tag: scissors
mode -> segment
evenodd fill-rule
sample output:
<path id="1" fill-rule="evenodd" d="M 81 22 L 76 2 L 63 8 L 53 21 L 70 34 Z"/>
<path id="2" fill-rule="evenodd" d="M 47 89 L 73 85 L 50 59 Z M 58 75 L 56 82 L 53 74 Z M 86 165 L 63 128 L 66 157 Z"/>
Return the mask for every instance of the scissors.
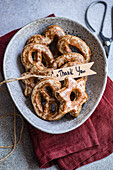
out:
<path id="1" fill-rule="evenodd" d="M 111 43 L 113 40 L 113 6 L 112 9 L 112 37 L 110 38 L 104 36 L 102 32 L 103 30 L 104 22 L 107 9 L 107 5 L 106 2 L 102 1 L 95 1 L 93 2 L 87 7 L 85 15 L 85 19 L 87 27 L 91 30 L 89 31 L 95 32 L 95 30 L 90 24 L 88 20 L 88 13 L 89 9 L 98 3 L 105 5 L 104 6 L 104 11 L 102 20 L 100 30 L 98 35 L 105 49 L 106 54 L 107 58 L 108 58 L 110 50 Z"/>

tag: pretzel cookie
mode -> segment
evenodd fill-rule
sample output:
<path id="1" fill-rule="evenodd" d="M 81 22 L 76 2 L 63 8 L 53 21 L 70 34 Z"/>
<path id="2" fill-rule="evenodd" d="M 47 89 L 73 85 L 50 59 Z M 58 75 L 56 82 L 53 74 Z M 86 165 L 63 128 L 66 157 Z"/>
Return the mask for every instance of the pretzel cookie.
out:
<path id="1" fill-rule="evenodd" d="M 26 96 L 30 96 L 35 85 L 35 78 L 33 77 L 30 78 L 21 80 L 23 81 L 25 85 L 24 94 Z M 25 76 L 29 74 L 29 72 L 28 72 L 21 74 L 21 77 Z"/>
<path id="2" fill-rule="evenodd" d="M 69 46 L 69 45 L 80 51 L 83 55 L 87 63 L 88 62 L 90 61 L 91 52 L 90 49 L 85 42 L 81 39 L 75 36 L 70 35 L 66 35 L 60 39 L 59 40 L 57 46 L 58 50 L 63 54 L 69 53 L 72 52 Z"/>
<path id="3" fill-rule="evenodd" d="M 77 117 L 81 110 L 83 103 L 84 103 L 88 100 L 88 96 L 85 91 L 85 82 L 82 78 L 78 80 L 77 81 L 70 77 L 67 77 L 64 81 L 64 87 L 56 92 L 55 94 L 56 98 L 60 101 L 59 113 L 66 114 L 66 113 L 70 113 L 72 116 Z"/>
<path id="4" fill-rule="evenodd" d="M 60 82 L 58 81 L 54 78 L 44 78 L 44 79 L 39 81 L 34 88 L 32 92 L 31 98 L 34 109 L 36 113 L 40 118 L 51 121 L 56 120 L 57 120 L 63 117 L 63 114 L 58 112 L 59 108 L 59 102 L 56 100 L 55 95 L 55 91 L 56 91 L 60 90 L 61 86 Z"/>
<path id="5" fill-rule="evenodd" d="M 33 44 L 29 44 L 25 46 L 22 52 L 21 57 L 22 62 L 26 69 L 27 72 L 31 67 L 34 67 L 32 66 L 36 65 L 37 69 L 42 70 L 44 70 L 47 66 L 48 68 L 54 60 L 53 56 L 51 52 L 47 46 L 41 44 L 37 44 L 31 43 Z M 44 65 L 42 62 L 42 54 L 46 63 L 46 67 Z M 34 51 L 36 55 L 35 54 L 35 58 L 33 61 L 32 54 Z"/>
<path id="6" fill-rule="evenodd" d="M 69 53 L 62 55 L 55 59 L 53 63 L 52 64 L 53 69 L 57 69 L 60 68 L 67 63 L 70 62 L 85 63 L 85 59 L 84 58 L 81 54 L 77 53 L 70 52 L 72 53 Z"/>
<path id="7" fill-rule="evenodd" d="M 29 78 L 21 80 L 24 82 L 25 86 L 24 95 L 26 96 L 30 96 L 34 87 L 39 80 L 40 79 L 35 77 L 31 77 Z M 48 76 L 51 76 L 51 73 L 52 69 L 38 70 L 36 66 L 33 66 L 30 70 L 29 72 L 24 72 L 26 73 L 21 74 L 21 78 L 22 76 L 33 75 Z"/>
<path id="8" fill-rule="evenodd" d="M 64 36 L 65 36 L 65 33 L 62 28 L 57 25 L 50 25 L 52 26 L 48 26 L 44 34 L 44 36 L 37 34 L 39 35 L 34 35 L 29 38 L 27 42 L 27 44 L 34 43 L 40 44 L 49 45 L 51 44 L 54 38 L 54 37 L 58 37 L 56 38 L 59 39 Z"/>

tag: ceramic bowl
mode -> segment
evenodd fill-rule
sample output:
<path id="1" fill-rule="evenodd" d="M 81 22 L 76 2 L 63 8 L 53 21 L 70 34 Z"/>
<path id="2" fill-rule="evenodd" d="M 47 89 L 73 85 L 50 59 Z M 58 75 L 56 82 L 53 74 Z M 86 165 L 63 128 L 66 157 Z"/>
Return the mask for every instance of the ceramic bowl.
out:
<path id="1" fill-rule="evenodd" d="M 25 97 L 23 91 L 23 83 L 20 81 L 13 82 L 7 84 L 10 94 L 15 104 L 20 112 L 27 121 L 36 128 L 37 128 L 45 132 L 55 134 L 59 134 L 68 132 L 78 127 L 84 123 L 91 115 L 94 111 L 98 104 L 102 96 L 105 89 L 107 78 L 107 64 L 105 52 L 99 40 L 89 31 L 83 26 L 80 24 L 72 20 L 66 18 L 60 17 L 54 17 L 50 18 L 46 18 L 38 20 L 35 21 L 25 26 L 16 33 L 9 43 L 5 52 L 3 68 L 4 70 L 4 75 L 5 79 L 12 78 L 16 78 L 20 77 L 21 73 L 25 72 L 24 68 L 21 62 L 21 57 L 20 57 L 22 50 L 24 47 L 26 42 L 29 37 L 35 34 L 42 34 L 49 25 L 54 25 L 52 24 L 58 25 L 63 28 L 66 34 L 70 34 L 79 37 L 87 43 L 91 50 L 91 61 L 94 61 L 94 66 L 93 64 L 92 70 L 96 71 L 97 73 L 96 75 L 92 75 L 88 77 L 88 79 L 86 87 L 86 91 L 89 97 L 89 100 L 84 104 L 82 109 L 78 117 L 74 118 L 67 114 L 62 119 L 55 121 L 51 121 L 53 122 L 43 120 L 36 115 L 35 113 L 29 97 Z"/>

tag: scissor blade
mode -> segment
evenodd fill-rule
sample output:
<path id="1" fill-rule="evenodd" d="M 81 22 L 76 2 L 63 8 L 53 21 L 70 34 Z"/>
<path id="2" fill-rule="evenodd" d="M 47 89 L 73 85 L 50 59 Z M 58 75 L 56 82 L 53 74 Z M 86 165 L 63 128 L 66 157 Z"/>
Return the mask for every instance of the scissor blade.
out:
<path id="1" fill-rule="evenodd" d="M 110 46 L 104 46 L 107 58 L 108 58 L 110 50 Z"/>
<path id="2" fill-rule="evenodd" d="M 113 39 L 113 7 L 112 5 L 111 14 L 111 26 L 112 28 L 111 27 L 112 31 L 112 41 Z"/>

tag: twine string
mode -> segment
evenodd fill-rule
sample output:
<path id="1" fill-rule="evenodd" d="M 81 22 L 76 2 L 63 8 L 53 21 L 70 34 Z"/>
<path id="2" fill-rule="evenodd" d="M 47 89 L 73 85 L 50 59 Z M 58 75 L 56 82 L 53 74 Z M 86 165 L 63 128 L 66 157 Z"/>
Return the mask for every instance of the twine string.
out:
<path id="1" fill-rule="evenodd" d="M 0 86 L 6 83 L 13 82 L 15 81 L 27 79 L 32 77 L 41 78 L 47 78 L 52 76 L 42 76 L 34 74 L 30 74 L 17 78 L 10 78 L 1 82 L 0 81 Z"/>
<path id="2" fill-rule="evenodd" d="M 21 115 L 17 114 L 16 115 L 15 109 L 15 105 L 14 108 L 14 113 L 8 113 L 0 117 L 0 119 L 1 119 L 7 116 L 14 116 L 14 144 L 7 146 L 0 146 L 0 148 L 4 148 L 4 149 L 13 147 L 12 148 L 12 149 L 6 156 L 1 159 L 0 158 L 0 162 L 4 160 L 12 154 L 16 146 L 17 145 L 19 144 L 22 138 L 22 134 L 24 126 L 24 121 Z M 26 79 L 33 77 L 39 78 L 43 78 L 52 77 L 50 76 L 42 76 L 34 74 L 27 74 L 27 75 L 17 78 L 10 78 L 1 82 L 0 81 L 0 90 L 1 90 L 8 94 L 9 95 L 8 91 L 2 88 L 1 87 L 3 84 L 16 81 Z M 20 132 L 20 136 L 18 141 L 16 141 L 16 116 L 19 116 L 20 117 L 22 122 L 22 126 Z"/>
<path id="3" fill-rule="evenodd" d="M 16 113 L 16 116 L 20 117 L 22 122 L 22 127 L 20 131 L 20 133 L 19 137 L 20 135 L 19 139 L 16 144 L 17 146 L 20 142 L 22 137 L 22 134 L 24 126 L 24 121 L 21 115 Z M 14 116 L 14 114 L 12 113 L 8 113 L 0 117 L 0 119 L 1 119 L 7 116 Z M 12 145 L 8 145 L 10 146 L 0 146 L 0 148 L 9 148 L 14 146 Z"/>
<path id="4" fill-rule="evenodd" d="M 14 144 L 13 145 L 5 146 L 0 146 L 0 148 L 6 148 L 4 149 L 9 148 L 13 147 L 12 148 L 12 149 L 6 156 L 1 159 L 0 158 L 0 162 L 1 162 L 11 155 L 13 152 L 17 144 L 18 145 L 19 144 L 22 138 L 22 136 L 24 125 L 24 121 L 21 115 L 17 114 L 15 111 L 16 109 L 14 105 L 14 113 L 8 113 L 0 117 L 0 119 L 1 119 L 7 116 L 14 116 Z M 16 139 L 17 141 L 16 136 L 16 116 L 20 117 L 22 122 L 22 126 L 20 132 L 19 140 L 17 142 Z M 0 87 L 0 91 L 1 90 L 8 94 L 10 94 L 6 91 L 8 90 L 3 89 Z M 1 81 L 0 85 L 1 86 L 3 84 Z"/>

